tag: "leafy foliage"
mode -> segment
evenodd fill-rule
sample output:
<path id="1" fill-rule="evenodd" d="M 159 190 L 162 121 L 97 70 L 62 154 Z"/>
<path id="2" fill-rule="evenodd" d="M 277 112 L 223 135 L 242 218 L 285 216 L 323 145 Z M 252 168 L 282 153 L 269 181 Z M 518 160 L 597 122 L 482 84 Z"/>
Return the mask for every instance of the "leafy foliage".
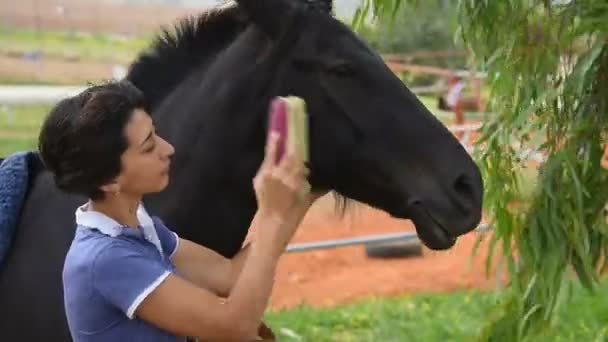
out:
<path id="1" fill-rule="evenodd" d="M 608 3 L 604 0 L 504 0 L 498 1 L 476 0 L 461 0 L 459 4 L 460 30 L 467 47 L 471 49 L 479 66 L 487 72 L 494 117 L 482 127 L 482 138 L 477 142 L 480 152 L 476 156 L 483 173 L 486 187 L 485 209 L 495 224 L 493 245 L 500 248 L 508 269 L 510 285 L 505 294 L 507 299 L 491 317 L 491 321 L 480 338 L 485 341 L 506 341 L 537 340 L 558 322 L 557 310 L 569 301 L 573 277 L 569 271 L 573 270 L 578 280 L 588 289 L 594 289 L 607 253 L 608 229 L 603 210 L 608 197 L 606 172 L 599 165 L 602 149 L 602 140 L 608 128 Z M 545 153 L 546 160 L 540 167 L 536 188 L 529 203 L 521 206 L 514 206 L 521 193 L 521 176 L 529 164 L 520 151 L 526 147 Z M 386 6 L 400 6 L 400 0 L 370 0 L 379 11 L 375 13 L 385 20 L 393 20 L 394 7 L 389 12 Z M 417 5 L 412 1 L 405 5 Z"/>
<path id="2" fill-rule="evenodd" d="M 461 39 L 455 39 L 455 33 L 458 22 L 457 4 L 455 1 L 435 0 L 416 3 L 416 7 L 408 6 L 401 6 L 395 13 L 394 20 L 369 20 L 361 23 L 357 28 L 359 35 L 375 50 L 383 54 L 399 54 L 405 63 L 418 64 L 454 69 L 464 69 L 467 64 L 466 56 Z M 399 76 L 410 86 L 421 86 L 432 85 L 437 82 L 437 75 L 432 75 L 414 72 L 402 72 Z"/>
<path id="3" fill-rule="evenodd" d="M 359 33 L 368 40 L 372 48 L 387 53 L 417 52 L 421 50 L 444 50 L 460 48 L 461 42 L 454 39 L 454 33 L 458 25 L 457 4 L 453 1 L 445 3 L 436 1 L 420 2 L 415 8 L 408 6 L 403 6 L 396 11 L 394 21 L 375 21 L 359 27 Z"/>
<path id="4" fill-rule="evenodd" d="M 511 299 L 483 337 L 488 340 L 521 340 L 533 337 L 556 323 L 555 311 L 568 299 L 571 283 L 568 271 L 572 266 L 582 284 L 591 290 L 599 277 L 598 271 L 606 254 L 608 231 L 603 214 L 603 208 L 608 198 L 606 176 L 599 164 L 602 151 L 601 138 L 608 127 L 608 103 L 604 92 L 608 87 L 608 32 L 599 19 L 608 20 L 608 7 L 605 1 L 580 1 L 559 5 L 544 1 L 509 0 L 492 2 L 473 0 L 461 1 L 461 25 L 463 36 L 489 74 L 495 118 L 484 126 L 482 144 L 486 145 L 479 157 L 486 181 L 486 208 L 495 220 L 496 230 L 495 239 L 501 240 L 509 271 Z M 526 161 L 520 159 L 517 148 L 527 147 L 539 150 L 548 157 L 541 167 L 536 191 L 528 207 L 520 211 L 510 210 L 510 203 L 519 191 L 517 180 Z M 538 132 L 545 133 L 545 141 L 540 144 L 532 144 L 529 137 Z"/>

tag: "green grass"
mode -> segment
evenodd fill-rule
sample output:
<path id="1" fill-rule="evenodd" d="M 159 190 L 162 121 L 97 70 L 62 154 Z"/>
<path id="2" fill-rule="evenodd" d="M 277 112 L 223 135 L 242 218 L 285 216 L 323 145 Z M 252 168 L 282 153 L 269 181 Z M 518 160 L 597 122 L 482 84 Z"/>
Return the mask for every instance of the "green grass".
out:
<path id="1" fill-rule="evenodd" d="M 49 112 L 50 107 L 37 105 L 39 106 L 22 106 L 0 107 L 0 158 L 17 151 L 34 149 L 36 147 L 37 137 L 43 117 Z"/>
<path id="2" fill-rule="evenodd" d="M 18 76 L 4 75 L 0 74 L 0 84 L 5 85 L 56 85 L 61 84 L 57 82 L 52 80 L 38 79 L 34 77 L 24 77 Z M 68 85 L 72 85 L 73 82 L 66 82 Z"/>
<path id="3" fill-rule="evenodd" d="M 50 106 L 42 105 L 29 105 L 27 106 L 12 106 L 0 107 L 0 130 L 4 131 L 9 130 L 17 133 L 37 135 L 37 134 L 43 119 L 50 109 Z"/>
<path id="4" fill-rule="evenodd" d="M 89 62 L 101 62 L 128 63 L 136 56 L 138 52 L 146 47 L 150 41 L 150 37 L 141 37 L 125 38 L 103 34 L 91 34 L 73 33 L 62 31 L 47 31 L 39 32 L 29 29 L 19 29 L 0 27 L 0 54 L 21 55 L 26 52 L 39 51 L 43 53 L 45 57 L 79 60 Z"/>
<path id="5" fill-rule="evenodd" d="M 18 151 L 32 150 L 36 148 L 36 138 L 32 138 L 12 137 L 9 138 L 0 136 L 0 158 L 5 158 L 6 156 Z"/>
<path id="6" fill-rule="evenodd" d="M 281 341 L 414 341 L 444 342 L 455 341 L 470 341 L 479 334 L 489 313 L 498 303 L 494 294 L 474 291 L 448 294 L 425 294 L 392 298 L 376 298 L 363 300 L 353 304 L 327 309 L 319 309 L 303 306 L 288 310 L 266 313 L 266 319 Z M 608 341 L 608 284 L 604 284 L 598 293 L 590 294 L 577 287 L 574 296 L 573 303 L 561 311 L 560 320 L 555 331 L 539 341 Z"/>

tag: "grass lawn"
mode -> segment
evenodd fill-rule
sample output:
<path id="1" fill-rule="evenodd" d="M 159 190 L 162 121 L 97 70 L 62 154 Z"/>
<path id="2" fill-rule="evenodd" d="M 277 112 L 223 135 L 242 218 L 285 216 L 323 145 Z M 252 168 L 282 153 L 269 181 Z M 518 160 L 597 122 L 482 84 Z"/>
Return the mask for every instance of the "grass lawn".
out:
<path id="1" fill-rule="evenodd" d="M 36 147 L 36 141 L 42 120 L 50 108 L 46 106 L 32 106 L 4 107 L 0 106 L 0 158 L 16 151 L 32 149 Z"/>
<path id="2" fill-rule="evenodd" d="M 19 55 L 36 51 L 41 53 L 48 58 L 73 59 L 94 62 L 105 62 L 128 63 L 135 57 L 137 53 L 148 45 L 151 37 L 140 37 L 126 38 L 104 34 L 97 35 L 78 33 L 72 33 L 65 31 L 52 31 L 36 32 L 36 30 L 8 28 L 0 26 L 0 54 Z"/>
<path id="3" fill-rule="evenodd" d="M 281 341 L 400 341 L 417 341 L 442 342 L 471 341 L 480 331 L 488 314 L 497 303 L 495 294 L 472 291 L 447 294 L 430 294 L 385 298 L 368 299 L 349 305 L 326 309 L 316 309 L 304 306 L 289 310 L 267 313 L 266 319 Z M 595 294 L 590 294 L 577 287 L 572 304 L 562 310 L 557 328 L 553 333 L 538 341 L 583 341 L 587 342 L 608 340 L 608 282 Z"/>

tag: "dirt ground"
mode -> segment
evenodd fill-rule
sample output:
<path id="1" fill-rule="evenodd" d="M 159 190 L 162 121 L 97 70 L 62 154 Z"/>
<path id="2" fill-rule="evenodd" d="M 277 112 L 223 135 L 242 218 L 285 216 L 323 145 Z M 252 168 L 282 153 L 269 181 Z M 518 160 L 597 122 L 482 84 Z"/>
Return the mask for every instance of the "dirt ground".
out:
<path id="1" fill-rule="evenodd" d="M 302 252 L 288 253 L 279 263 L 274 290 L 271 299 L 271 308 L 276 309 L 289 308 L 302 303 L 317 306 L 330 306 L 349 302 L 363 297 L 399 295 L 420 292 L 445 292 L 468 289 L 487 289 L 495 285 L 494 277 L 487 278 L 485 274 L 485 257 L 487 253 L 487 243 L 489 235 L 485 237 L 477 256 L 472 259 L 472 249 L 478 234 L 473 232 L 461 238 L 452 250 L 446 251 L 432 251 L 425 248 L 422 256 L 398 259 L 374 259 L 366 257 L 364 246 L 353 246 Z M 408 220 L 395 219 L 382 212 L 360 204 L 340 220 L 333 210 L 333 199 L 327 195 L 312 207 L 292 242 L 303 242 L 396 232 L 415 231 L 414 225 Z"/>
<path id="2" fill-rule="evenodd" d="M 490 289 L 497 285 L 494 273 L 487 277 L 485 270 L 490 233 L 486 233 L 475 256 L 472 254 L 474 245 L 482 233 L 472 232 L 460 238 L 452 249 L 445 251 L 433 251 L 424 247 L 422 256 L 388 259 L 367 258 L 363 245 L 290 253 L 286 254 L 279 263 L 273 294 L 271 298 L 271 308 L 275 310 L 294 307 L 301 303 L 321 307 L 343 304 L 366 297 L 402 295 L 427 292 L 433 293 L 472 289 Z M 358 203 L 342 219 L 335 213 L 333 198 L 326 195 L 312 207 L 291 243 L 348 238 L 359 236 L 401 232 L 414 232 L 415 228 L 411 221 L 392 218 L 383 212 Z M 472 134 L 467 143 L 471 144 L 478 134 Z"/>
<path id="3" fill-rule="evenodd" d="M 301 303 L 321 307 L 343 304 L 368 297 L 381 297 L 420 293 L 441 293 L 472 289 L 493 289 L 497 284 L 496 273 L 496 259 L 500 259 L 500 251 L 496 250 L 490 276 L 486 275 L 486 261 L 491 233 L 471 232 L 461 237 L 452 249 L 445 251 L 433 251 L 424 247 L 422 256 L 394 259 L 380 259 L 367 257 L 363 245 L 285 254 L 279 264 L 274 289 L 271 299 L 271 308 L 275 310 L 291 308 Z M 400 232 L 413 232 L 415 228 L 411 221 L 392 218 L 388 214 L 359 203 L 341 220 L 333 210 L 334 203 L 332 196 L 325 196 L 314 205 L 305 218 L 302 226 L 293 238 L 292 243 L 347 238 L 358 236 Z M 469 136 L 468 144 L 472 144 L 479 135 L 475 132 Z M 474 257 L 473 249 L 479 237 L 483 238 Z M 507 278 L 503 272 L 500 282 L 504 285 Z M 466 124 L 476 124 L 473 120 Z M 487 223 L 484 217 L 483 223 Z"/>

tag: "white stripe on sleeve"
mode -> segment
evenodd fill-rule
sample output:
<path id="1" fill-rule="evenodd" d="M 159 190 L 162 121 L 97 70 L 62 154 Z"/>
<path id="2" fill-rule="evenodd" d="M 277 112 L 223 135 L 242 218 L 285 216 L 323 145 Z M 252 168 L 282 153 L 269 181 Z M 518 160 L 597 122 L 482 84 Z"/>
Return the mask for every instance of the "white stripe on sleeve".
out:
<path id="1" fill-rule="evenodd" d="M 171 272 L 165 271 L 162 275 L 158 277 L 155 281 L 143 290 L 136 298 L 133 302 L 128 309 L 127 314 L 128 318 L 133 320 L 135 311 L 137 308 L 150 293 L 155 289 L 169 276 Z"/>

